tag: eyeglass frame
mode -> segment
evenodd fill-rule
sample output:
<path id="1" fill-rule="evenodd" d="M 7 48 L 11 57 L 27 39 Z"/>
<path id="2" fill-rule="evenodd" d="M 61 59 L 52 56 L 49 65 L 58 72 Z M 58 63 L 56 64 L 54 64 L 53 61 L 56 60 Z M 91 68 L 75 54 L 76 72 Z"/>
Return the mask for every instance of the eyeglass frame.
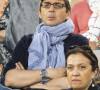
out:
<path id="1" fill-rule="evenodd" d="M 66 13 L 68 13 L 68 11 L 71 11 L 71 6 L 69 2 L 69 0 L 64 0 L 64 2 L 66 6 Z M 41 11 L 41 3 L 45 0 L 40 0 L 39 10 L 40 9 Z"/>
<path id="2" fill-rule="evenodd" d="M 53 6 L 55 9 L 60 9 L 64 7 L 66 7 L 66 5 L 61 3 L 55 2 L 56 3 L 45 2 L 41 2 L 40 6 L 47 9 L 49 9 L 53 4 Z M 47 4 L 51 6 L 48 7 L 44 7 L 43 4 L 44 3 L 49 3 Z M 55 6 L 55 5 L 58 4 L 62 6 L 57 8 Z"/>

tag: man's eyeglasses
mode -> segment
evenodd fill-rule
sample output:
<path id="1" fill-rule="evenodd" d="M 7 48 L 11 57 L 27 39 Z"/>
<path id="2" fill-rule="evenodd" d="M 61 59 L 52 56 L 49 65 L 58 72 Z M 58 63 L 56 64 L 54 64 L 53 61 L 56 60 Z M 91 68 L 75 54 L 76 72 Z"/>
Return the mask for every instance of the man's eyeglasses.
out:
<path id="1" fill-rule="evenodd" d="M 65 4 L 60 3 L 56 2 L 52 4 L 51 3 L 49 2 L 42 2 L 41 5 L 44 9 L 45 8 L 49 9 L 51 6 L 52 5 L 54 5 L 52 6 L 56 9 L 59 9 L 65 7 L 66 7 Z"/>

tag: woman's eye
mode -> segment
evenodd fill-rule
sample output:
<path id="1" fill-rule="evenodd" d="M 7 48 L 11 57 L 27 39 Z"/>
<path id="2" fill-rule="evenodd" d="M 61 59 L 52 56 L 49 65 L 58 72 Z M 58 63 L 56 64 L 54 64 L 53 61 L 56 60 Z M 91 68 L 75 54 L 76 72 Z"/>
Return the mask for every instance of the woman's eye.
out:
<path id="1" fill-rule="evenodd" d="M 80 66 L 81 69 L 85 69 L 87 67 L 83 66 Z"/>
<path id="2" fill-rule="evenodd" d="M 69 70 L 73 69 L 73 67 L 68 67 Z"/>

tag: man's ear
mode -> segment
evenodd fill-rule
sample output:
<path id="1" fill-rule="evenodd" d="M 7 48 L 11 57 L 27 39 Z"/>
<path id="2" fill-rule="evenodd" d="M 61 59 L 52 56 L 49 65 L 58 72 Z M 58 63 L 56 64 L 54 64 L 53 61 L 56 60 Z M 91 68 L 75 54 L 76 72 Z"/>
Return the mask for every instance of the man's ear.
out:
<path id="1" fill-rule="evenodd" d="M 68 11 L 66 15 L 66 19 L 70 18 L 71 12 L 72 11 Z"/>
<path id="2" fill-rule="evenodd" d="M 0 68 L 0 76 L 3 68 L 3 65 L 1 63 Z"/>
<path id="3" fill-rule="evenodd" d="M 72 10 L 68 11 L 68 15 L 70 16 L 71 15 L 71 11 Z"/>
<path id="4" fill-rule="evenodd" d="M 39 8 L 38 12 L 40 19 L 41 17 L 41 10 Z"/>

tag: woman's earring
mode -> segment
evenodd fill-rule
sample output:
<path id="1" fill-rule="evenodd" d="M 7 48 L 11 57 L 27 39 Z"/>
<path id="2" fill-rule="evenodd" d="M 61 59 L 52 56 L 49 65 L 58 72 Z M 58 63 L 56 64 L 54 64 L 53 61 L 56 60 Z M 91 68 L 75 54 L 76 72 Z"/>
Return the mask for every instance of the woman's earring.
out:
<path id="1" fill-rule="evenodd" d="M 68 84 L 68 88 L 71 88 L 70 84 L 69 86 Z"/>
<path id="2" fill-rule="evenodd" d="M 92 87 L 95 87 L 94 83 L 92 83 Z"/>
<path id="3" fill-rule="evenodd" d="M 92 82 L 92 87 L 95 87 L 94 80 Z"/>

